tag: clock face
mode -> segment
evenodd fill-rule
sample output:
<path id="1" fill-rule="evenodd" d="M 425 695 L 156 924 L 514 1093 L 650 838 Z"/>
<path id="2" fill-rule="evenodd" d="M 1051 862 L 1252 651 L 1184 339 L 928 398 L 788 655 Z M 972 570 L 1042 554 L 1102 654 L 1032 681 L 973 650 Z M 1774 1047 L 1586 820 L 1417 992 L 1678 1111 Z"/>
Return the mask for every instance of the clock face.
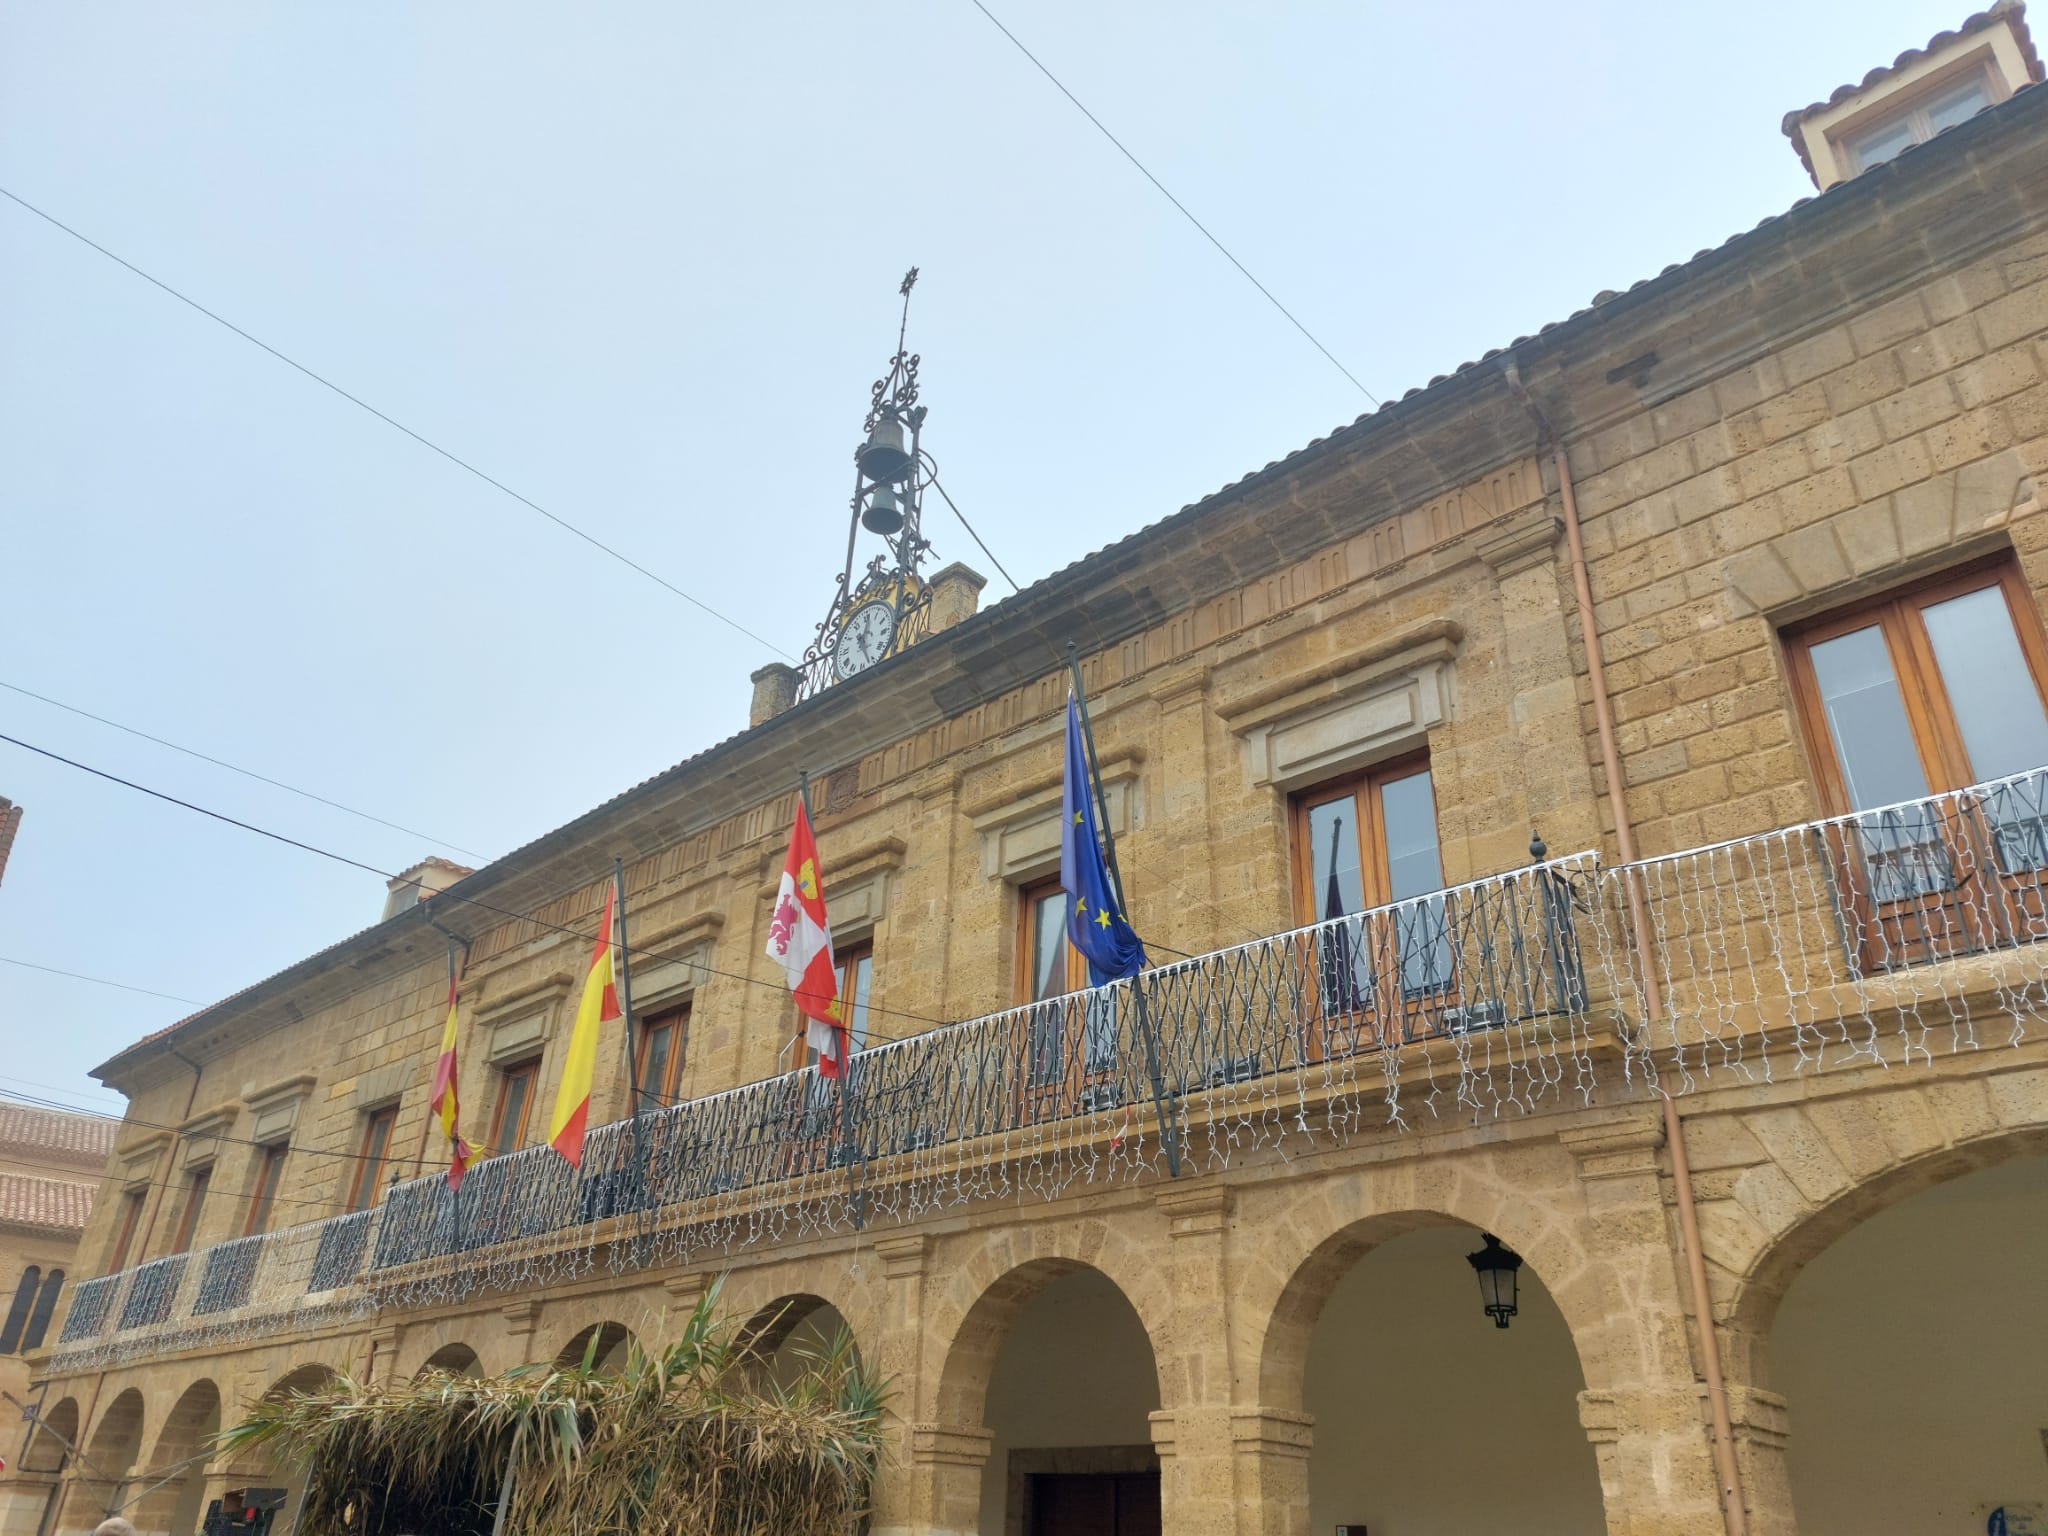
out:
<path id="1" fill-rule="evenodd" d="M 873 665 L 886 655 L 894 638 L 895 616 L 891 602 L 885 599 L 869 602 L 854 610 L 844 624 L 834 652 L 834 669 L 837 679 L 844 680 Z"/>

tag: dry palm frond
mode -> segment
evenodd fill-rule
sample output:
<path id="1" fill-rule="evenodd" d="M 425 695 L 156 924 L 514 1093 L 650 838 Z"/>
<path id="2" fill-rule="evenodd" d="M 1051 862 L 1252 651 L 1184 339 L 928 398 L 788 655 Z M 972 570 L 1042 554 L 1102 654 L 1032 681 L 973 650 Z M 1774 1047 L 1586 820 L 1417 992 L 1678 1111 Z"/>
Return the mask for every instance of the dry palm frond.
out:
<path id="1" fill-rule="evenodd" d="M 526 1366 L 486 1379 L 430 1371 L 408 1384 L 379 1387 L 340 1378 L 317 1390 L 263 1401 L 220 1440 L 227 1455 L 258 1447 L 313 1469 L 300 1529 L 308 1536 L 385 1536 L 396 1532 L 486 1533 L 509 1467 L 511 1488 L 503 1536 L 603 1536 L 625 1532 L 707 1536 L 845 1536 L 865 1510 L 881 1430 L 884 1385 L 861 1369 L 846 1335 L 822 1351 L 800 1351 L 796 1375 L 778 1384 L 766 1380 L 757 1359 L 714 1314 L 719 1289 L 713 1285 L 668 1348 L 651 1355 L 634 1345 L 616 1370 L 597 1367 L 594 1346 L 576 1366 Z"/>

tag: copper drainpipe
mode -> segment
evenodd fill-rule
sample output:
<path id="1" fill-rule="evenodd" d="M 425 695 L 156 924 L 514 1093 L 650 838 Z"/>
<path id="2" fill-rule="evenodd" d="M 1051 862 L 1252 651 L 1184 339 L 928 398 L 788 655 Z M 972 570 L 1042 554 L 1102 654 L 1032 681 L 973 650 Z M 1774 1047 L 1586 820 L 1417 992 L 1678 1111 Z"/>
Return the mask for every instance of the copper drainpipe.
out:
<path id="1" fill-rule="evenodd" d="M 1665 1140 L 1670 1152 L 1682 1244 L 1699 1332 L 1702 1366 L 1711 1414 L 1713 1453 L 1726 1536 L 1747 1536 L 1747 1525 L 1728 1400 L 1700 1239 L 1690 1166 L 1681 1117 L 1673 1098 L 1653 1076 L 1662 1105 Z M 1615 825 L 1617 848 L 1624 866 L 1634 865 L 1637 854 L 1625 797 L 1603 659 L 1594 617 L 1588 572 L 1568 458 L 1561 443 L 1553 451 L 1602 758 Z M 1647 1011 L 1652 1020 L 1664 1017 L 1665 1006 L 1655 966 L 1647 958 L 1646 937 L 1650 932 L 1635 871 L 1624 869 L 1630 923 L 1644 961 L 1639 970 Z"/>

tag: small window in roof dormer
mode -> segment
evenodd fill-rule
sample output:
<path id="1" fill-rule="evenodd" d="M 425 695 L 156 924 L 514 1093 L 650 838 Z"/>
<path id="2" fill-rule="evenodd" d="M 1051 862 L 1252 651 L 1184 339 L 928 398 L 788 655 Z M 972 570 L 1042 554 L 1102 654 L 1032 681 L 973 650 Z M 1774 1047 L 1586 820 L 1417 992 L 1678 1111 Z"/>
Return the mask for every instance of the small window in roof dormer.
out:
<path id="1" fill-rule="evenodd" d="M 1824 189 L 1887 162 L 2007 99 L 2013 92 L 2042 80 L 2042 67 L 2025 23 L 2025 6 L 2018 0 L 1999 0 L 1995 5 L 1866 75 L 1859 84 L 1841 86 L 1829 98 L 1786 116 L 1783 127 L 1819 189 Z"/>

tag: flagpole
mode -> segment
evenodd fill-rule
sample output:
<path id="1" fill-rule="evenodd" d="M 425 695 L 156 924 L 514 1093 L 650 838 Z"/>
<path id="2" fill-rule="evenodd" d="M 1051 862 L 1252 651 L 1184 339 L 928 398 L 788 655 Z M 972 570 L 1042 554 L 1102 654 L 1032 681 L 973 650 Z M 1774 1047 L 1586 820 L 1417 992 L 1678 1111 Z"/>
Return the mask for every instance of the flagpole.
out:
<path id="1" fill-rule="evenodd" d="M 847 1175 L 856 1230 L 865 1227 L 864 1194 L 858 1183 L 852 1128 L 850 1095 L 851 1053 L 849 1049 L 851 1034 L 843 1025 L 844 1012 L 850 1005 L 849 1000 L 841 999 L 842 1025 L 837 1031 L 840 1127 L 842 1153 L 846 1156 Z M 814 840 L 816 833 L 808 792 L 808 771 L 800 769 L 799 792 L 804 820 Z M 837 954 L 832 958 L 835 969 L 835 996 L 837 988 Z M 823 887 L 821 876 L 819 884 L 821 899 Z M 803 1017 L 799 1009 L 799 1024 Z"/>
<path id="2" fill-rule="evenodd" d="M 633 1037 L 633 1013 L 630 989 L 630 966 L 626 944 L 627 920 L 622 858 L 615 856 L 615 879 L 616 935 L 609 936 L 616 944 L 616 970 L 631 1103 L 635 1173 L 635 1210 L 643 1204 L 647 1183 L 646 1152 L 641 1112 L 642 1098 L 637 1057 Z"/>
<path id="3" fill-rule="evenodd" d="M 1086 697 L 1076 642 L 1069 640 L 1066 646 L 1072 688 L 1081 725 L 1098 824 L 1110 874 L 1116 888 L 1117 907 L 1129 925 L 1129 908 L 1123 887 Z M 1144 989 L 1133 976 L 1132 993 L 1135 1005 L 1137 1029 L 1144 1047 L 1162 1145 L 1166 1155 L 1170 1177 L 1176 1178 L 1181 1174 L 1177 1127 L 1169 1116 L 1160 1059 L 1161 1051 Z"/>

